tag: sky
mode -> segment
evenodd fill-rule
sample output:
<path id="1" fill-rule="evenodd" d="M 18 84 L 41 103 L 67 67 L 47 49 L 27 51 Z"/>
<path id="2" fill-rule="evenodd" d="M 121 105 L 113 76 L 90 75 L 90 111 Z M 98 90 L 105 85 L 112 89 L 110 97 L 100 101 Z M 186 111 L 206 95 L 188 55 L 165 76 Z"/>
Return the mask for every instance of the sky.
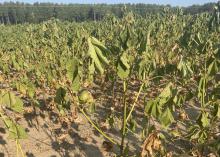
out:
<path id="1" fill-rule="evenodd" d="M 210 2 L 216 2 L 219 0 L 0 0 L 0 2 L 8 2 L 10 1 L 17 2 L 15 1 L 28 3 L 41 2 L 45 2 L 62 3 L 80 3 L 82 4 L 87 3 L 91 4 L 98 3 L 106 3 L 110 4 L 123 3 L 138 3 L 155 4 L 169 4 L 173 6 L 189 6 L 195 4 L 202 4 Z"/>

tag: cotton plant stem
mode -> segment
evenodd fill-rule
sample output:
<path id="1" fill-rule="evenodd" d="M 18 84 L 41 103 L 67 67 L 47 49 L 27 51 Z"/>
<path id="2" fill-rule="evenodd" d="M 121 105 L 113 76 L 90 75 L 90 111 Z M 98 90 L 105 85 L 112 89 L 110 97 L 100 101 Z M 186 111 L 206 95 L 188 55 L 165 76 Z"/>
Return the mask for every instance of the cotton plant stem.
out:
<path id="1" fill-rule="evenodd" d="M 16 142 L 16 156 L 19 157 L 19 149 L 17 139 Z"/>
<path id="2" fill-rule="evenodd" d="M 25 156 L 22 149 L 20 142 L 17 140 L 18 144 L 18 146 L 20 150 L 22 157 L 26 157 Z"/>
<path id="3" fill-rule="evenodd" d="M 126 119 L 127 115 L 127 111 L 126 96 L 126 90 L 127 92 L 126 86 L 126 82 L 124 79 L 123 84 L 123 89 L 124 93 L 123 98 L 123 104 L 124 108 L 123 115 L 123 121 L 122 132 L 122 136 L 120 148 L 120 152 L 121 156 L 123 156 L 124 150 L 124 142 L 126 131 L 126 127 L 127 123 Z"/>
<path id="4" fill-rule="evenodd" d="M 80 108 L 80 111 L 90 123 L 95 129 L 107 139 L 111 142 L 111 143 L 116 144 L 118 143 L 112 139 L 112 138 L 105 134 L 102 130 L 98 128 L 98 126 L 94 124 L 94 122 L 89 118 L 91 117 L 88 117 L 86 113 L 85 113 L 83 109 Z"/>
<path id="5" fill-rule="evenodd" d="M 77 107 L 79 110 L 89 122 L 95 129 L 107 139 L 108 139 L 111 143 L 116 144 L 118 143 L 106 134 L 100 129 L 98 127 L 91 119 L 85 112 L 82 108 L 77 105 Z M 68 88 L 69 91 L 73 100 L 74 100 L 74 96 L 72 94 L 71 90 Z"/>
<path id="6" fill-rule="evenodd" d="M 126 123 L 128 121 L 132 113 L 137 102 L 139 97 L 144 85 L 144 84 L 143 82 L 139 89 L 138 93 L 133 104 L 129 113 L 126 119 Z"/>

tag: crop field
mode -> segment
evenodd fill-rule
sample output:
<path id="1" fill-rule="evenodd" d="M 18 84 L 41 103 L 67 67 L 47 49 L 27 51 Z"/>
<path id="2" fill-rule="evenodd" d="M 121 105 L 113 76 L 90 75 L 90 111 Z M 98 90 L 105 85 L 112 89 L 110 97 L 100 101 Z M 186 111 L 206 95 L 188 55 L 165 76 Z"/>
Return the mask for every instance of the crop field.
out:
<path id="1" fill-rule="evenodd" d="M 216 5 L 212 12 L 206 12 L 193 15 L 183 14 L 182 9 L 170 10 L 165 8 L 163 13 L 152 14 L 145 18 L 125 10 L 122 19 L 111 15 L 106 16 L 103 20 L 77 23 L 53 19 L 37 24 L 0 25 L 0 156 L 14 157 L 79 157 L 83 156 L 94 157 L 100 157 L 104 156 L 111 157 L 187 157 L 191 156 L 200 157 L 219 157 L 220 151 L 220 5 Z"/>

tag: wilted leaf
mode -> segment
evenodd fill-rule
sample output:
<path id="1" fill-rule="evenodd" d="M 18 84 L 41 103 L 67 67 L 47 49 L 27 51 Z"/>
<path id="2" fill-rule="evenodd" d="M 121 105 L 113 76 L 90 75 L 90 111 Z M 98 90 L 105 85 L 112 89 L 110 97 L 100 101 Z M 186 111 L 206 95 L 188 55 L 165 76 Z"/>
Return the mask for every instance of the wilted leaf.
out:
<path id="1" fill-rule="evenodd" d="M 56 95 L 55 99 L 54 99 L 56 103 L 61 104 L 63 103 L 66 93 L 66 90 L 64 88 L 60 87 L 58 90 L 57 88 Z"/>
<path id="2" fill-rule="evenodd" d="M 126 55 L 126 53 L 123 53 L 121 57 L 119 59 L 117 65 L 117 73 L 120 78 L 123 79 L 127 78 L 130 72 L 130 68 L 129 61 Z"/>
<path id="3" fill-rule="evenodd" d="M 155 117 L 158 117 L 160 115 L 161 111 L 161 110 L 160 106 L 159 106 L 157 101 L 152 100 L 148 101 L 145 105 L 145 113 L 149 114 Z"/>
<path id="4" fill-rule="evenodd" d="M 162 105 L 166 103 L 169 99 L 170 97 L 171 99 L 172 93 L 172 89 L 171 89 L 173 85 L 171 82 L 163 89 L 163 90 L 158 97 L 159 99 L 159 104 Z"/>
<path id="5" fill-rule="evenodd" d="M 109 63 L 108 59 L 105 57 L 104 53 L 106 52 L 110 52 L 104 45 L 95 38 L 93 37 L 89 38 L 88 37 L 88 42 L 89 48 L 88 52 L 93 61 L 94 61 L 95 65 L 95 66 L 100 73 L 103 74 L 104 72 L 104 65 L 108 65 Z"/>
<path id="6" fill-rule="evenodd" d="M 173 116 L 169 108 L 167 108 L 162 114 L 160 118 L 160 121 L 162 124 L 163 125 L 166 127 L 171 124 L 174 120 Z"/>
<path id="7" fill-rule="evenodd" d="M 67 75 L 67 77 L 70 81 L 71 80 L 72 85 L 70 86 L 73 88 L 70 88 L 74 91 L 78 91 L 80 88 L 80 83 L 79 68 L 79 63 L 77 59 L 76 58 L 72 58 L 74 59 L 69 60 L 66 65 Z"/>
<path id="8" fill-rule="evenodd" d="M 158 135 L 155 131 L 154 133 L 152 133 L 148 136 L 144 142 L 142 150 L 141 157 L 149 156 L 153 156 L 154 151 L 156 151 L 160 150 L 161 146 L 161 142 L 159 138 L 158 139 Z"/>

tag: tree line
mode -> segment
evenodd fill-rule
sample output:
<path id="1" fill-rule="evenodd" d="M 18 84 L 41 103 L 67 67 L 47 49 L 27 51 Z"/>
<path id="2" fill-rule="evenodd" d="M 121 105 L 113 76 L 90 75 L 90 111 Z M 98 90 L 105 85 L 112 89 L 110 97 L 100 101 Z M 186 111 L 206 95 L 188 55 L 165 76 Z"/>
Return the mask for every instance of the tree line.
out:
<path id="1" fill-rule="evenodd" d="M 54 18 L 59 19 L 65 21 L 74 21 L 78 22 L 94 20 L 94 21 L 103 19 L 107 14 L 112 14 L 120 18 L 123 16 L 124 9 L 126 6 L 126 10 L 131 11 L 144 17 L 148 15 L 148 14 L 164 12 L 163 11 L 165 7 L 174 10 L 178 7 L 172 7 L 169 5 L 144 4 L 110 4 L 68 4 L 46 3 L 36 3 L 32 4 L 17 2 L 5 2 L 0 4 L 0 24 L 10 24 L 33 23 L 38 23 Z M 214 3 L 209 3 L 202 5 L 195 5 L 188 7 L 184 7 L 182 8 L 185 14 L 194 14 L 208 11 L 212 11 Z"/>

